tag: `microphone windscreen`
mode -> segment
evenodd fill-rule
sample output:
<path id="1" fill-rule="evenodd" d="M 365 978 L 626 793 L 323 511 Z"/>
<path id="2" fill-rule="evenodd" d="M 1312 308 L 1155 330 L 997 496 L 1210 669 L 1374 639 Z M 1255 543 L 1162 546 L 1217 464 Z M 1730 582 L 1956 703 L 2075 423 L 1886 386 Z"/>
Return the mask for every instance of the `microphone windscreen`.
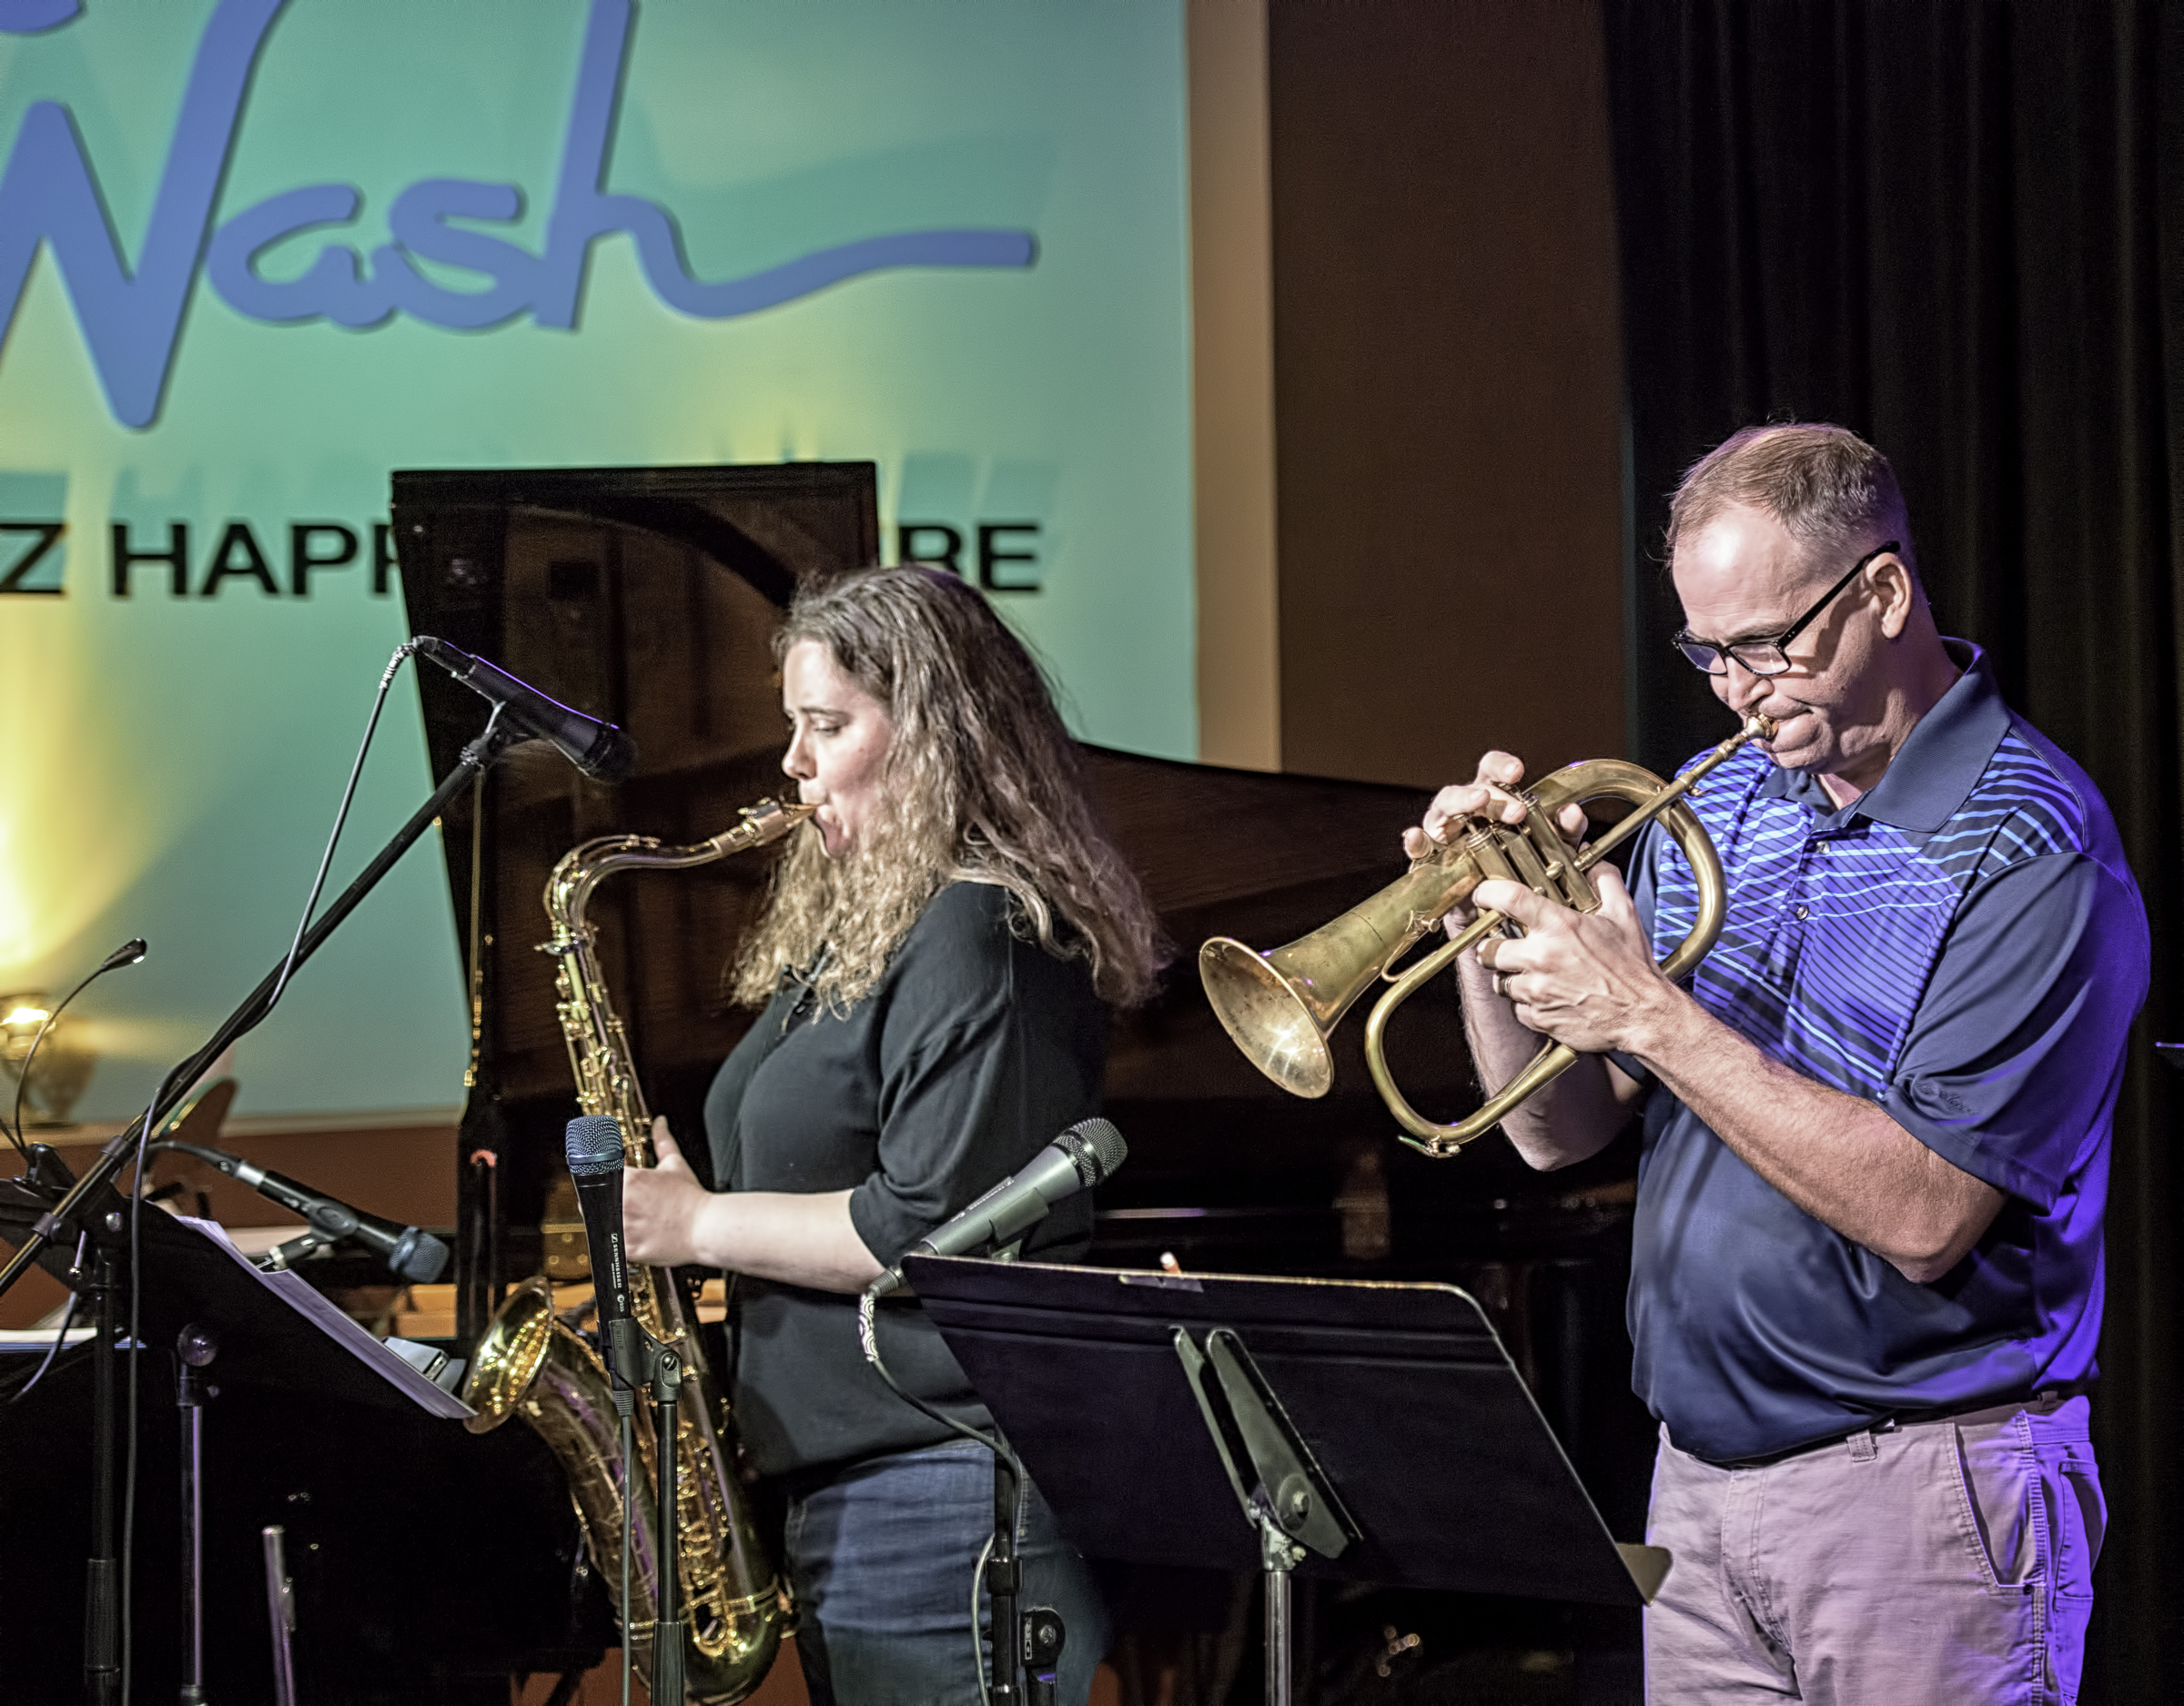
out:
<path id="1" fill-rule="evenodd" d="M 411 1284 L 430 1284 L 437 1280 L 447 1266 L 450 1252 L 443 1241 L 414 1226 L 404 1230 L 389 1259 L 389 1266 L 399 1277 Z"/>
<path id="2" fill-rule="evenodd" d="M 98 969 L 99 974 L 135 964 L 144 958 L 147 951 L 147 945 L 144 938 L 134 938 L 109 954 L 101 964 Z"/>
<path id="3" fill-rule="evenodd" d="M 635 768 L 638 757 L 635 742 L 615 724 L 602 724 L 599 734 L 578 765 L 583 773 L 596 780 L 611 782 L 623 781 Z"/>
<path id="4" fill-rule="evenodd" d="M 1074 1126 L 1062 1135 L 1084 1186 L 1090 1188 L 1112 1175 L 1127 1156 L 1127 1144 L 1117 1127 L 1106 1118 L 1095 1117 Z"/>
<path id="5" fill-rule="evenodd" d="M 596 1176 L 622 1171 L 625 1164 L 622 1136 L 617 1120 L 608 1115 L 581 1115 L 569 1122 L 565 1135 L 565 1152 L 568 1168 L 572 1177 Z"/>

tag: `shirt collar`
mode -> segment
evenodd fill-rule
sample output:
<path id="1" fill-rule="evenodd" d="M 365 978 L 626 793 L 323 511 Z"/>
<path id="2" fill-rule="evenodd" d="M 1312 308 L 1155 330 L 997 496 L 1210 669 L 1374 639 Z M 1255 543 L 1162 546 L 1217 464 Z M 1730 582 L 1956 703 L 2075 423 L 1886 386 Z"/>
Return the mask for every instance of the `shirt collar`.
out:
<path id="1" fill-rule="evenodd" d="M 1860 816 L 1911 832 L 1929 833 L 1940 829 L 1960 809 L 2009 726 L 2010 715 L 1982 649 L 1964 640 L 1944 639 L 1944 646 L 1963 674 L 1914 728 L 1877 783 L 1848 806 L 1837 809 L 1815 775 L 1774 767 L 1761 785 L 1764 794 L 1801 803 L 1823 818 L 1845 824 Z"/>

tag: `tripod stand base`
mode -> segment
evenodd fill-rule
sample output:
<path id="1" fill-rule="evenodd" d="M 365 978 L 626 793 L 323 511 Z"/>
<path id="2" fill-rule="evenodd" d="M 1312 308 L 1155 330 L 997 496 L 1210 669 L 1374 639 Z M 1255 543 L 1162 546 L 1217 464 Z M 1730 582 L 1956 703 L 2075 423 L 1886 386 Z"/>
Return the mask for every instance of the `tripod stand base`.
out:
<path id="1" fill-rule="evenodd" d="M 86 1691 L 91 1706 L 114 1706 L 119 1696 L 117 1561 L 108 1556 L 87 1560 L 86 1589 Z"/>

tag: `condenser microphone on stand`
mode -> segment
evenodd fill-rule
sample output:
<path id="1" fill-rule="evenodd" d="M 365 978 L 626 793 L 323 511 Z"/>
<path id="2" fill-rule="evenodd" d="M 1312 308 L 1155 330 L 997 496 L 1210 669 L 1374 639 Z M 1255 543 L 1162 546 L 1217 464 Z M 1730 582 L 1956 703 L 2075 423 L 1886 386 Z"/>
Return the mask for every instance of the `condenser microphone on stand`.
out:
<path id="1" fill-rule="evenodd" d="M 24 1059 L 15 1066 L 15 1088 L 9 1135 L 19 1151 L 29 1156 L 23 1145 L 21 1115 L 25 1092 L 31 1080 L 31 1068 L 44 1042 L 63 1011 L 90 984 L 111 971 L 136 964 L 144 958 L 148 949 L 146 941 L 140 937 L 132 939 L 111 953 L 45 1015 Z"/>
<path id="2" fill-rule="evenodd" d="M 536 737 L 549 741 L 586 775 L 606 782 L 622 781 L 633 768 L 637 758 L 634 744 L 620 727 L 568 707 L 486 660 L 475 656 L 433 636 L 420 635 L 410 642 L 416 651 L 488 700 L 505 708 L 511 718 Z"/>
<path id="3" fill-rule="evenodd" d="M 398 1277 L 410 1284 L 428 1284 L 437 1279 L 449 1260 L 450 1252 L 444 1241 L 415 1226 L 399 1227 L 227 1152 L 184 1141 L 166 1139 L 150 1147 L 187 1153 L 256 1190 L 261 1196 L 304 1216 L 311 1230 L 267 1253 L 270 1267 L 284 1267 L 322 1245 L 350 1237 L 380 1256 Z"/>

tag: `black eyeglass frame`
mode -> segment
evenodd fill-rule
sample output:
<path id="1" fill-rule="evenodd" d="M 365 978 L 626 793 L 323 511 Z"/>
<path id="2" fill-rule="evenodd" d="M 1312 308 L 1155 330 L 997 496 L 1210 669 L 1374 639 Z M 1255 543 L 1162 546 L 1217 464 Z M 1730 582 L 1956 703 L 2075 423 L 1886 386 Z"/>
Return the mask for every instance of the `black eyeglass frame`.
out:
<path id="1" fill-rule="evenodd" d="M 1733 659 L 1755 677 L 1770 677 L 1786 672 L 1792 666 L 1785 648 L 1878 557 L 1901 550 L 1900 540 L 1891 540 L 1866 554 L 1825 594 L 1778 635 L 1718 645 L 1679 629 L 1670 643 L 1701 671 L 1714 676 L 1727 673 L 1727 662 Z M 1773 648 L 1780 657 L 1779 667 L 1758 669 L 1742 654 L 1748 649 Z M 1692 655 L 1694 648 L 1709 652 L 1715 661 L 1712 667 Z"/>

